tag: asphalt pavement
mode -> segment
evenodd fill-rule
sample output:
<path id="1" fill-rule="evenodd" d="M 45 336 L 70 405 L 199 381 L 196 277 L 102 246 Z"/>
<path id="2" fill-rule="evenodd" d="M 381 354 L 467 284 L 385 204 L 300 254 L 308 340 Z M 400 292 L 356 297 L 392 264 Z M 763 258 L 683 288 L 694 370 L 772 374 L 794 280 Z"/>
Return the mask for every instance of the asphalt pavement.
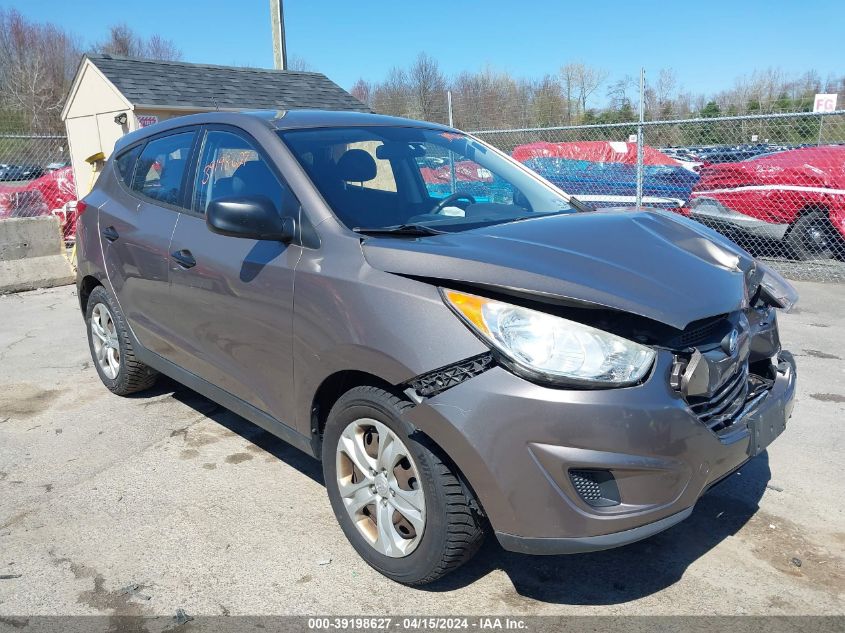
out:
<path id="1" fill-rule="evenodd" d="M 843 518 L 845 447 L 845 285 L 797 283 L 802 299 L 796 312 L 781 317 L 782 339 L 798 360 L 798 403 L 785 433 L 763 454 L 700 500 L 691 518 L 657 537 L 618 550 L 573 556 L 534 558 L 504 552 L 491 537 L 473 562 L 436 584 L 416 590 L 395 584 L 368 568 L 347 543 L 331 512 L 317 462 L 192 391 L 163 378 L 152 392 L 127 399 L 112 395 L 101 385 L 93 368 L 73 286 L 0 297 L 0 617 L 43 614 L 172 615 L 180 609 L 189 615 L 340 614 L 384 615 L 417 614 L 845 614 L 845 522 Z"/>

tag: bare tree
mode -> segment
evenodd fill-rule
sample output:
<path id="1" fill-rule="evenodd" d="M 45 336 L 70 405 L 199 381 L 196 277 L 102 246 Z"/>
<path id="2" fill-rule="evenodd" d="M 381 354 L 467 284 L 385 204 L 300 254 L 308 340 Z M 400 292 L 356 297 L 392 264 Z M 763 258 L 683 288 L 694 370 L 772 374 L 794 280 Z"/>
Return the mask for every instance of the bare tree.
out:
<path id="1" fill-rule="evenodd" d="M 607 77 L 606 71 L 590 67 L 582 63 L 576 64 L 576 82 L 578 93 L 578 97 L 582 113 L 587 110 L 587 102 L 590 96 L 603 84 Z"/>
<path id="2" fill-rule="evenodd" d="M 108 37 L 92 46 L 93 52 L 110 54 L 119 56 L 163 60 L 179 60 L 182 56 L 181 50 L 177 47 L 173 41 L 156 34 L 152 35 L 147 41 L 136 33 L 124 22 L 110 27 Z"/>
<path id="3" fill-rule="evenodd" d="M 634 102 L 632 98 L 636 84 L 634 78 L 628 75 L 608 85 L 607 96 L 610 101 L 610 108 L 616 110 L 633 107 Z"/>
<path id="4" fill-rule="evenodd" d="M 446 117 L 446 82 L 439 68 L 438 62 L 425 53 L 420 53 L 408 73 L 408 83 L 412 99 L 413 115 L 423 120 L 443 122 Z"/>
<path id="5" fill-rule="evenodd" d="M 378 112 L 398 116 L 409 116 L 411 108 L 411 89 L 405 71 L 397 67 L 390 70 L 386 79 L 374 89 L 372 98 L 373 108 Z"/>
<path id="6" fill-rule="evenodd" d="M 287 66 L 288 70 L 313 72 L 315 69 L 310 62 L 309 62 L 304 58 L 298 55 L 291 55 L 287 61 Z"/>
<path id="7" fill-rule="evenodd" d="M 172 40 L 164 38 L 157 34 L 153 34 L 146 43 L 144 57 L 157 60 L 168 60 L 172 61 L 182 59 L 182 53 Z"/>
<path id="8" fill-rule="evenodd" d="M 351 94 L 360 101 L 368 106 L 372 106 L 373 89 L 372 85 L 362 78 L 359 78 L 350 90 Z"/>
<path id="9" fill-rule="evenodd" d="M 143 42 L 126 23 L 112 25 L 109 29 L 108 38 L 94 45 L 93 48 L 95 52 L 127 57 L 142 57 Z"/>
<path id="10" fill-rule="evenodd" d="M 571 120 L 571 113 L 568 108 L 569 101 L 563 96 L 561 83 L 554 76 L 547 75 L 534 87 L 533 94 L 534 115 L 532 123 L 539 126 L 555 126 Z"/>
<path id="11" fill-rule="evenodd" d="M 656 114 L 661 118 L 668 118 L 672 116 L 673 112 L 673 103 L 677 87 L 677 80 L 673 69 L 662 68 L 659 72 L 655 90 L 656 110 Z"/>
<path id="12" fill-rule="evenodd" d="M 576 84 L 578 75 L 577 70 L 577 64 L 572 63 L 568 63 L 560 68 L 560 72 L 566 118 L 566 123 L 571 124 L 575 115 L 578 113 L 579 101 L 575 99 L 577 88 Z"/>
<path id="13" fill-rule="evenodd" d="M 32 131 L 47 131 L 60 129 L 59 115 L 79 57 L 79 47 L 74 37 L 57 26 L 49 23 L 37 23 L 28 21 L 18 11 L 0 9 L 0 105 L 5 109 L 17 113 L 18 127 Z"/>

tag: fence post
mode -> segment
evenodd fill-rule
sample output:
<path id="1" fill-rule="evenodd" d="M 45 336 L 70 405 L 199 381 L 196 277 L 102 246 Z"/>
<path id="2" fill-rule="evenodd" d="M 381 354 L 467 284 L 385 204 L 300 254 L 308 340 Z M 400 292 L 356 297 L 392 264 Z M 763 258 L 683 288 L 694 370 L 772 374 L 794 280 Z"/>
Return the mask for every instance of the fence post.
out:
<path id="1" fill-rule="evenodd" d="M 450 150 L 449 155 L 451 192 L 454 194 L 457 190 L 456 168 L 455 167 L 454 154 Z M 453 119 L 452 100 L 452 94 L 451 90 L 447 90 L 447 98 L 448 120 L 450 127 L 454 127 Z"/>
<path id="2" fill-rule="evenodd" d="M 636 205 L 638 208 L 642 206 L 643 190 L 643 161 L 644 157 L 643 140 L 644 104 L 645 80 L 645 71 L 642 67 L 640 72 L 639 93 L 639 111 L 637 133 L 637 162 L 636 185 Z"/>

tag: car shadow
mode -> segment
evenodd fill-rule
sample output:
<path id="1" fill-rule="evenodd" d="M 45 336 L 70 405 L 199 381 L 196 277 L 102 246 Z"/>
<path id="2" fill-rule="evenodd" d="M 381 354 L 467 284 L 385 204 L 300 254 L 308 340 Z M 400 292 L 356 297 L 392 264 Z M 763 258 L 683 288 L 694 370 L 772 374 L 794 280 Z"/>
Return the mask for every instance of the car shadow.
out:
<path id="1" fill-rule="evenodd" d="M 736 534 L 756 512 L 771 476 L 768 456 L 765 452 L 743 466 L 740 470 L 721 482 L 700 499 L 689 518 L 668 530 L 643 541 L 620 548 L 599 552 L 561 556 L 529 556 L 505 551 L 490 533 L 481 550 L 471 561 L 439 581 L 417 588 L 428 592 L 442 592 L 462 589 L 499 568 L 508 575 L 517 594 L 527 599 L 559 604 L 578 605 L 610 605 L 624 603 L 656 593 L 676 583 L 690 565 L 727 538 Z M 148 397 L 167 394 L 256 445 L 323 486 L 322 467 L 318 461 L 280 439 L 186 387 L 163 377 L 151 391 L 145 393 Z"/>
<path id="2" fill-rule="evenodd" d="M 449 591 L 463 587 L 497 569 L 503 570 L 509 577 L 517 593 L 526 598 L 546 602 L 573 605 L 610 605 L 628 602 L 660 591 L 672 585 L 682 577 L 687 567 L 727 538 L 737 533 L 758 510 L 758 504 L 770 479 L 770 472 L 767 452 L 743 465 L 739 471 L 723 481 L 701 498 L 689 518 L 666 531 L 645 540 L 620 548 L 598 552 L 563 556 L 543 556 L 531 557 L 504 551 L 493 536 L 489 536 L 478 555 L 466 565 L 437 582 L 421 588 L 428 591 Z"/>
<path id="3" fill-rule="evenodd" d="M 152 397 L 170 394 L 172 398 L 191 408 L 257 446 L 321 485 L 325 485 L 320 462 L 279 438 L 187 387 L 165 376 L 160 376 L 153 388 L 138 395 L 138 397 Z"/>

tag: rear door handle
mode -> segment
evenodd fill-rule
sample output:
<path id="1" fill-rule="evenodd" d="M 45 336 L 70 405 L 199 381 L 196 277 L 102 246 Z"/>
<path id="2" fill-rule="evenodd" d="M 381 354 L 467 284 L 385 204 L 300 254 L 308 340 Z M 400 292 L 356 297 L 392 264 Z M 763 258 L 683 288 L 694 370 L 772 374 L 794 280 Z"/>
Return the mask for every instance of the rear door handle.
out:
<path id="1" fill-rule="evenodd" d="M 109 226 L 101 231 L 102 236 L 109 242 L 114 242 L 119 238 L 119 234 L 113 226 Z"/>
<path id="2" fill-rule="evenodd" d="M 184 268 L 191 268 L 196 265 L 197 262 L 189 250 L 184 249 L 171 253 L 172 260 L 173 258 L 178 264 Z"/>

